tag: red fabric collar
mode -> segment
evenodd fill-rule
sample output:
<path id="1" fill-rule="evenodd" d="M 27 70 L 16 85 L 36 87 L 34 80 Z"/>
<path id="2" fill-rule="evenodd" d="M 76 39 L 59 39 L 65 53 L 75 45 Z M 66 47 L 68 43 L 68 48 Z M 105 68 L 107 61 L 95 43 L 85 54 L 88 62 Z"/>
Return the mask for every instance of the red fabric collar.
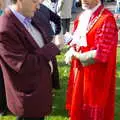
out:
<path id="1" fill-rule="evenodd" d="M 95 17 L 99 15 L 104 6 L 102 5 L 100 6 L 99 6 L 95 12 L 94 12 L 90 18 L 90 22 L 89 20 L 90 23 Z"/>

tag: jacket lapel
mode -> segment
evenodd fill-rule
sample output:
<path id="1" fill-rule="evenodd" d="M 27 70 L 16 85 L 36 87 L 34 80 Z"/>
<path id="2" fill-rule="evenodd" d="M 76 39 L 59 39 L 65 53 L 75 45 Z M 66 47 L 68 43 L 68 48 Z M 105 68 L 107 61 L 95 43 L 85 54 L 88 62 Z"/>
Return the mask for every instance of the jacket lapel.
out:
<path id="1" fill-rule="evenodd" d="M 32 22 L 31 22 L 33 26 L 35 26 L 40 32 L 44 40 L 45 45 L 46 44 L 51 41 L 52 37 L 53 36 L 49 36 L 48 33 L 45 32 L 44 27 L 46 26 L 40 24 L 42 23 L 39 23 L 43 21 L 40 21 L 37 17 L 33 17 L 32 20 Z"/>

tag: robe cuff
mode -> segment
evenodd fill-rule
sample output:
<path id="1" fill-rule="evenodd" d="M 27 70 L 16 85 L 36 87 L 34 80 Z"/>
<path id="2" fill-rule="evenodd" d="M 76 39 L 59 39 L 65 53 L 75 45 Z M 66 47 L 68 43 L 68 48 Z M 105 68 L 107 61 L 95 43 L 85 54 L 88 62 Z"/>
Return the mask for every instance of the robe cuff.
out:
<path id="1" fill-rule="evenodd" d="M 51 42 L 52 43 L 47 44 L 42 48 L 38 49 L 36 52 L 37 54 L 42 55 L 49 61 L 55 57 L 56 55 L 60 54 L 60 50 L 58 49 L 56 45 Z"/>

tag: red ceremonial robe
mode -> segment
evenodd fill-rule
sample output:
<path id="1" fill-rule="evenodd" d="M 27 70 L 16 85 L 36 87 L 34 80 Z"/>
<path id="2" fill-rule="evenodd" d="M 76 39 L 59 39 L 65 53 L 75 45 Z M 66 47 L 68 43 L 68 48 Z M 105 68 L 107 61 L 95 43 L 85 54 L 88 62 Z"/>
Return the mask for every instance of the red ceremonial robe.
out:
<path id="1" fill-rule="evenodd" d="M 69 77 L 68 84 L 66 103 L 66 108 L 69 112 L 70 118 L 70 120 L 114 120 L 114 106 L 115 90 L 115 86 L 116 58 L 116 49 L 118 37 L 118 32 L 116 24 L 113 16 L 111 12 L 106 9 L 102 6 L 100 6 L 92 15 L 90 19 L 91 24 L 95 21 L 97 15 L 99 17 L 92 27 L 90 29 L 87 34 L 87 42 L 88 46 L 86 47 L 81 47 L 80 49 L 83 53 L 94 49 L 97 50 L 97 54 L 95 58 L 95 62 L 94 64 L 83 67 L 79 60 L 74 58 L 72 60 Z M 74 24 L 74 30 L 76 29 L 79 22 L 81 22 L 77 19 Z"/>

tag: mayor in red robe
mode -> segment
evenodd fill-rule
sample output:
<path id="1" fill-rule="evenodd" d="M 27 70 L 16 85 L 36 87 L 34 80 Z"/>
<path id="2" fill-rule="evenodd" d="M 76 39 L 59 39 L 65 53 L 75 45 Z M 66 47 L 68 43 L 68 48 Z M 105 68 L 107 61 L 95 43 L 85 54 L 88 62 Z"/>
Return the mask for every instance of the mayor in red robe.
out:
<path id="1" fill-rule="evenodd" d="M 82 7 L 85 9 L 75 21 L 74 23 L 74 27 L 73 34 L 71 38 L 71 40 L 69 40 L 68 45 L 71 47 L 65 55 L 66 57 L 65 59 L 66 63 L 70 64 L 71 66 L 69 76 L 67 92 L 66 99 L 66 109 L 68 110 L 69 114 L 70 120 L 114 120 L 115 94 L 116 69 L 116 52 L 118 37 L 118 32 L 115 20 L 113 14 L 102 5 L 101 4 L 99 0 L 88 0 L 86 1 L 82 0 Z"/>

